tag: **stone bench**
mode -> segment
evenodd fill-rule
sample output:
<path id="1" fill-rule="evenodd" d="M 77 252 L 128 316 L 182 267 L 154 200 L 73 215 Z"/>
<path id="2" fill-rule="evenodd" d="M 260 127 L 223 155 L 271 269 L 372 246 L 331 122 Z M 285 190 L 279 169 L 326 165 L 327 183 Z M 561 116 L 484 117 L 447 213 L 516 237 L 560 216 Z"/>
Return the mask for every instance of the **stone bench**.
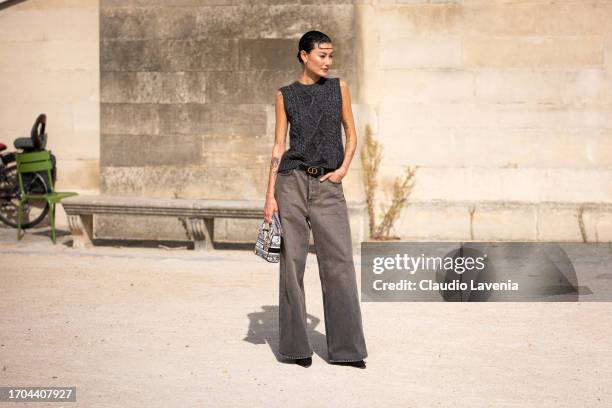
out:
<path id="1" fill-rule="evenodd" d="M 263 220 L 264 200 L 225 200 L 129 197 L 115 196 L 92 196 L 80 195 L 64 199 L 61 203 L 68 217 L 68 223 L 73 239 L 73 247 L 77 248 L 92 245 L 94 220 L 93 215 L 129 215 L 175 217 L 181 219 L 189 237 L 194 243 L 195 251 L 213 250 L 214 228 L 214 218 L 243 218 Z M 347 203 L 350 218 L 353 244 L 358 245 L 364 238 L 366 229 L 365 204 L 353 202 Z M 254 245 L 256 238 L 255 234 L 251 239 Z"/>
<path id="2" fill-rule="evenodd" d="M 68 223 L 73 239 L 73 247 L 82 247 L 92 245 L 93 233 L 93 216 L 99 214 L 163 216 L 170 217 L 176 217 L 183 220 L 189 237 L 193 240 L 195 250 L 213 250 L 213 225 L 215 218 L 250 218 L 263 220 L 264 201 L 234 200 L 173 199 L 111 196 L 83 196 L 79 195 L 62 200 L 62 205 L 68 217 Z M 257 238 L 253 237 L 253 244 Z"/>

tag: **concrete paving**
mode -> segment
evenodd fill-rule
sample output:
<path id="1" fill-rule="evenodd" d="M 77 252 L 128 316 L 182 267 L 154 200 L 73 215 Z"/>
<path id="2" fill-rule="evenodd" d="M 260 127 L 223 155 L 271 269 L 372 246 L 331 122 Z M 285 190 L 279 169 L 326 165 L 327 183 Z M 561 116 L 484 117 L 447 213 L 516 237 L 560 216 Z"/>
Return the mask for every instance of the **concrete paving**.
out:
<path id="1" fill-rule="evenodd" d="M 77 403 L 32 403 L 28 406 L 107 407 L 364 407 L 492 407 L 608 407 L 612 405 L 612 303 L 361 303 L 369 355 L 366 370 L 327 364 L 322 299 L 315 254 L 309 255 L 305 282 L 314 356 L 310 369 L 283 362 L 276 353 L 278 330 L 278 266 L 266 263 L 247 250 L 226 249 L 210 254 L 194 253 L 183 248 L 99 246 L 81 250 L 70 249 L 67 235 L 54 247 L 44 229 L 31 231 L 17 244 L 13 230 L 0 228 L 0 386 L 77 386 Z M 0 406 L 27 406 L 17 402 Z"/>

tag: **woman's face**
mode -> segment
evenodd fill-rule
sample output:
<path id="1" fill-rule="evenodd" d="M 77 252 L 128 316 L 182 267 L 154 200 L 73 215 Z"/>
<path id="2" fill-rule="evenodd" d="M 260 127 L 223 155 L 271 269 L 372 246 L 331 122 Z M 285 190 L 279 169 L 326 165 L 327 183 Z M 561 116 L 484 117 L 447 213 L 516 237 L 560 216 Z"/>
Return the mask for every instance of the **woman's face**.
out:
<path id="1" fill-rule="evenodd" d="M 325 76 L 328 74 L 329 68 L 332 64 L 333 56 L 333 45 L 330 43 L 318 43 L 309 53 L 303 52 L 303 54 L 306 58 L 305 67 L 312 72 L 320 76 Z"/>

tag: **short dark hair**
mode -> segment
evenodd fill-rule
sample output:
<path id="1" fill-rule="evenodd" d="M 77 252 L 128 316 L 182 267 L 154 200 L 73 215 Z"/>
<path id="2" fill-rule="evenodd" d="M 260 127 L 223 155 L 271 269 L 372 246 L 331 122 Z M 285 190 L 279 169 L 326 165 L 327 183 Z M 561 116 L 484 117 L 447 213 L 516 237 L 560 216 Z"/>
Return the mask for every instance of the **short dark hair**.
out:
<path id="1" fill-rule="evenodd" d="M 315 45 L 325 43 L 332 43 L 331 38 L 325 34 L 319 31 L 309 31 L 302 36 L 299 41 L 299 49 L 297 54 L 297 58 L 299 62 L 303 65 L 304 63 L 300 56 L 301 51 L 303 50 L 310 54 Z"/>

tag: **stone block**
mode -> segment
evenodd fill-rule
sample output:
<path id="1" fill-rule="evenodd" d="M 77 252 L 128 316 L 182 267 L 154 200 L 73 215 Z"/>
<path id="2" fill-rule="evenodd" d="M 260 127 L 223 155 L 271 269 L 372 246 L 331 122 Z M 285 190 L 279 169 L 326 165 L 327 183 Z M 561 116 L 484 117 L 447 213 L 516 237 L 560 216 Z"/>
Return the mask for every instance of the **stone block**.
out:
<path id="1" fill-rule="evenodd" d="M 381 92 L 386 100 L 399 104 L 417 102 L 421 103 L 436 102 L 473 102 L 475 93 L 474 80 L 475 73 L 456 70 L 434 69 L 430 70 L 388 70 L 383 72 Z"/>
<path id="2" fill-rule="evenodd" d="M 11 80 L 3 82 L 3 91 L 0 95 L 0 104 L 14 104 L 18 102 L 30 102 L 34 95 L 36 100 L 47 104 L 56 103 L 64 103 L 71 104 L 98 99 L 98 81 L 99 75 L 97 71 L 64 70 L 60 71 L 44 71 L 34 72 L 29 71 L 10 72 Z M 15 45 L 15 52 L 19 52 L 17 43 Z"/>
<path id="3" fill-rule="evenodd" d="M 296 56 L 296 52 L 292 52 L 295 48 L 295 40 L 282 38 L 278 39 L 274 38 L 270 39 L 257 39 L 241 38 L 239 41 L 239 70 L 289 70 L 296 67 L 298 63 Z"/>
<path id="4" fill-rule="evenodd" d="M 612 189 L 609 182 L 612 178 L 612 171 L 597 169 L 561 169 L 464 167 L 423 167 L 417 169 L 414 187 L 410 199 L 426 201 L 432 200 L 475 201 L 541 202 L 545 201 L 574 203 L 591 202 L 612 203 Z M 380 193 L 390 200 L 394 179 L 403 172 L 401 166 L 384 166 L 380 168 L 379 183 Z"/>
<path id="5" fill-rule="evenodd" d="M 483 241 L 526 241 L 537 240 L 537 210 L 536 206 L 515 206 L 507 205 L 503 206 L 480 203 L 475 206 L 472 221 L 473 239 Z"/>
<path id="6" fill-rule="evenodd" d="M 12 148 L 12 143 L 15 138 L 20 137 L 29 137 L 31 128 L 39 113 L 45 113 L 48 119 L 46 131 L 49 135 L 48 143 L 48 147 L 52 149 L 60 136 L 73 139 L 74 135 L 73 124 L 73 110 L 71 104 L 61 103 L 50 103 L 43 100 L 31 99 L 18 101 L 0 103 L 0 117 L 2 141 Z"/>
<path id="7" fill-rule="evenodd" d="M 264 4 L 269 5 L 289 5 L 312 4 L 321 4 L 325 5 L 332 4 L 353 4 L 355 0 L 100 0 L 100 7 L 123 7 L 127 8 L 148 6 L 153 7 L 181 7 L 227 6 L 234 5 L 250 6 Z M 69 1 L 67 0 L 50 0 L 50 2 L 57 1 Z"/>
<path id="8" fill-rule="evenodd" d="M 102 103 L 101 108 L 102 134 L 143 135 L 164 135 L 183 134 L 261 136 L 266 133 L 266 109 L 264 105 L 246 104 L 231 105 L 227 104 L 116 104 Z M 231 112 L 227 111 L 231 108 Z"/>
<path id="9" fill-rule="evenodd" d="M 202 72 L 116 72 L 100 72 L 100 98 L 103 103 L 197 103 L 206 103 L 206 73 Z"/>
<path id="10" fill-rule="evenodd" d="M 427 68 L 458 68 L 462 66 L 462 42 L 460 37 L 456 36 L 440 36 L 438 37 L 399 37 L 390 39 L 384 42 L 384 47 L 380 47 L 379 64 L 379 69 L 404 69 Z"/>
<path id="11" fill-rule="evenodd" d="M 538 206 L 538 219 L 537 230 L 538 232 L 537 241 L 563 242 L 582 242 L 582 235 L 579 217 L 579 210 L 578 206 L 559 205 L 544 203 Z"/>
<path id="12" fill-rule="evenodd" d="M 601 67 L 603 63 L 603 40 L 601 36 L 544 37 L 488 37 L 477 35 L 465 35 L 463 39 L 463 63 L 466 68 L 569 68 Z"/>
<path id="13" fill-rule="evenodd" d="M 146 7 L 138 10 L 152 10 L 154 15 L 154 21 L 153 25 L 155 29 L 155 33 L 153 38 L 162 39 L 189 39 L 194 37 L 194 33 L 197 33 L 200 28 L 198 26 L 198 18 L 196 9 L 188 7 Z"/>
<path id="14" fill-rule="evenodd" d="M 165 67 L 163 58 L 164 56 L 160 50 L 160 41 L 133 41 L 111 40 L 101 38 L 99 46 L 100 51 L 100 71 L 159 71 Z"/>
<path id="15" fill-rule="evenodd" d="M 99 46 L 97 38 L 76 39 L 24 42 L 0 42 L 0 71 L 7 72 L 30 72 L 71 70 L 97 71 L 99 63 Z"/>
<path id="16" fill-rule="evenodd" d="M 155 135 L 160 134 L 160 109 L 161 105 L 153 104 L 122 104 L 100 103 L 100 112 L 101 134 L 106 134 L 143 135 L 141 134 Z M 165 131 L 164 133 L 174 133 Z"/>
<path id="17" fill-rule="evenodd" d="M 215 167 L 207 168 L 207 179 L 201 182 L 204 186 L 203 190 L 204 198 L 233 199 L 256 199 L 261 200 L 265 199 L 268 183 L 269 166 L 265 166 L 254 167 L 229 165 L 224 167 Z"/>
<path id="18" fill-rule="evenodd" d="M 207 134 L 213 127 L 212 112 L 214 108 L 208 104 L 162 104 L 158 105 L 159 119 L 159 128 L 160 134 Z"/>
<path id="19" fill-rule="evenodd" d="M 562 242 L 581 242 L 583 241 L 579 219 L 579 213 L 578 206 L 574 206 L 547 204 L 540 204 L 538 207 L 537 241 Z"/>
<path id="20" fill-rule="evenodd" d="M 259 136 L 265 133 L 266 127 L 266 113 L 264 105 L 248 104 L 239 104 L 233 105 L 221 103 L 208 103 L 206 104 L 175 104 L 159 105 L 159 129 L 161 134 L 190 134 Z"/>
<path id="21" fill-rule="evenodd" d="M 497 125 L 504 127 L 527 127 L 557 129 L 582 129 L 589 128 L 593 130 L 602 128 L 606 129 L 610 127 L 611 120 L 612 106 L 600 104 L 574 105 L 552 104 L 536 104 L 519 103 L 515 104 L 499 104 L 493 109 L 494 113 L 493 120 L 495 120 Z"/>
<path id="22" fill-rule="evenodd" d="M 385 98 L 381 102 L 379 108 L 380 135 L 385 135 L 392 132 L 392 129 L 399 130 L 403 127 L 441 127 L 492 126 L 496 124 L 495 112 L 497 108 L 493 105 L 466 103 L 454 103 L 448 102 L 432 103 L 399 103 L 395 100 Z"/>
<path id="23" fill-rule="evenodd" d="M 292 39 L 286 39 L 266 38 L 258 39 L 239 39 L 239 53 L 240 57 L 239 70 L 262 70 L 287 71 L 301 68 L 297 59 L 297 53 L 296 40 Z M 332 39 L 334 47 L 332 63 L 333 69 L 340 70 L 354 68 L 356 63 L 354 44 L 355 39 L 351 38 L 345 39 L 341 38 L 337 40 Z"/>
<path id="24" fill-rule="evenodd" d="M 555 168 L 569 167 L 574 168 L 595 168 L 612 165 L 612 147 L 611 132 L 592 128 L 579 129 L 529 128 L 480 128 L 466 127 L 464 128 L 428 128 L 411 130 L 407 135 L 417 140 L 409 145 L 419 148 L 418 141 L 425 140 L 427 134 L 431 135 L 432 140 L 448 146 L 448 153 L 446 161 L 441 157 L 432 155 L 429 165 L 465 165 L 489 167 L 518 168 L 526 167 Z M 406 161 L 415 162 L 410 160 L 407 156 Z"/>
<path id="25" fill-rule="evenodd" d="M 463 6 L 455 2 L 447 2 L 440 4 L 408 4 L 400 3 L 379 5 L 376 9 L 376 19 L 373 23 L 379 28 L 379 34 L 382 41 L 384 42 L 397 36 L 408 36 L 410 35 L 419 36 L 451 35 L 460 34 L 462 26 L 463 14 Z"/>
<path id="26" fill-rule="evenodd" d="M 280 76 L 278 72 L 272 71 L 261 70 L 257 71 L 227 71 L 209 72 L 208 77 L 206 99 L 209 103 L 238 104 L 274 104 L 276 92 L 283 85 L 288 84 L 296 80 L 297 75 L 289 71 L 283 71 Z"/>
<path id="27" fill-rule="evenodd" d="M 612 13 L 612 9 L 607 2 L 532 2 L 525 1 L 508 2 L 463 2 L 463 29 L 468 33 L 504 36 L 560 36 L 597 35 L 605 32 Z"/>
<path id="28" fill-rule="evenodd" d="M 297 42 L 300 36 L 314 27 L 330 36 L 333 42 L 354 37 L 354 5 L 340 2 L 322 2 L 314 8 L 312 4 L 282 4 L 271 6 L 264 3 L 253 2 L 252 4 L 244 3 L 239 6 L 215 7 L 215 13 L 211 13 L 202 9 L 198 14 L 198 27 L 203 31 L 198 35 L 215 37 L 221 36 L 248 38 L 295 38 L 295 48 L 297 54 Z"/>
<path id="29" fill-rule="evenodd" d="M 234 39 L 220 38 L 215 40 L 209 39 L 161 39 L 139 40 L 121 40 L 101 39 L 100 44 L 100 71 L 154 71 L 171 72 L 194 71 L 211 71 L 233 69 L 238 69 L 238 41 Z"/>
<path id="30" fill-rule="evenodd" d="M 99 160 L 100 144 L 100 136 L 98 131 L 83 131 L 67 133 L 53 132 L 48 134 L 49 140 L 47 146 L 58 158 L 69 158 L 79 160 Z M 80 143 L 75 143 L 76 139 Z"/>
<path id="31" fill-rule="evenodd" d="M 106 166 L 153 166 L 176 165 L 190 166 L 201 164 L 202 160 L 203 141 L 202 136 L 196 135 L 101 135 L 100 161 Z"/>
<path id="32" fill-rule="evenodd" d="M 101 194 L 106 195 L 129 196 L 144 196 L 144 184 L 146 180 L 151 178 L 151 169 L 146 169 L 143 167 L 106 167 L 101 162 L 100 171 L 100 186 Z"/>
<path id="33" fill-rule="evenodd" d="M 468 206 L 455 203 L 441 201 L 423 202 L 413 200 L 409 198 L 407 204 L 402 210 L 400 215 L 392 231 L 392 235 L 397 235 L 406 240 L 470 240 L 470 216 Z"/>
<path id="34" fill-rule="evenodd" d="M 254 136 L 261 136 L 266 134 L 267 124 L 267 116 L 266 112 L 267 106 L 263 104 L 249 103 L 245 101 L 233 105 L 225 102 L 217 103 L 208 103 L 210 110 L 210 130 L 208 134 L 213 135 L 233 135 L 249 137 Z"/>
<path id="35" fill-rule="evenodd" d="M 101 167 L 101 190 L 104 195 L 119 195 L 168 198 L 237 199 L 264 199 L 267 186 L 266 170 L 262 168 L 237 167 L 235 166 L 210 168 L 197 166 L 181 166 L 177 164 L 173 166 L 129 167 Z"/>
<path id="36" fill-rule="evenodd" d="M 100 39 L 125 40 L 143 40 L 158 39 L 158 32 L 163 19 L 159 18 L 159 9 L 152 7 L 122 8 L 112 8 L 102 7 L 100 10 Z M 194 23 L 195 18 L 192 16 Z"/>
<path id="37" fill-rule="evenodd" d="M 380 103 L 379 112 L 381 124 L 379 133 L 384 134 L 389 126 L 397 127 L 400 122 L 403 126 L 424 127 L 438 126 L 443 127 L 488 127 L 535 128 L 563 129 L 604 128 L 610 127 L 612 107 L 602 104 L 578 105 L 523 103 L 510 104 L 434 102 L 426 103 L 400 103 L 392 99 L 385 99 Z"/>
<path id="38" fill-rule="evenodd" d="M 238 39 L 232 37 L 218 34 L 220 35 L 212 35 L 201 38 L 197 37 L 186 39 L 160 40 L 154 41 L 157 45 L 161 65 L 159 70 L 172 72 L 187 71 L 212 71 L 233 70 L 238 69 L 239 45 Z M 209 12 L 214 15 L 212 11 Z"/>
<path id="39" fill-rule="evenodd" d="M 214 228 L 214 240 L 217 242 L 232 243 L 251 242 L 252 240 L 254 246 L 263 218 L 263 211 L 261 220 L 257 219 L 237 219 L 219 218 L 215 219 Z"/>
<path id="40" fill-rule="evenodd" d="M 99 4 L 99 0 L 47 0 L 43 1 L 27 1 L 16 4 L 11 7 L 16 11 L 37 10 L 77 9 L 81 10 L 86 9 L 97 11 Z"/>
<path id="41" fill-rule="evenodd" d="M 100 117 L 100 107 L 99 98 L 97 97 L 93 100 L 82 100 L 78 101 L 72 105 L 72 112 L 73 116 L 72 125 L 75 133 L 79 139 L 85 146 L 81 145 L 81 157 L 86 156 L 88 152 L 91 157 L 99 157 L 99 143 Z"/>
<path id="42" fill-rule="evenodd" d="M 213 134 L 204 136 L 202 154 L 203 162 L 206 166 L 215 167 L 226 167 L 233 164 L 240 165 L 259 166 L 264 167 L 270 163 L 273 140 L 271 136 L 262 134 L 258 135 L 246 135 L 226 133 L 224 134 Z"/>
<path id="43" fill-rule="evenodd" d="M 16 9 L 12 8 L 4 10 L 0 15 L 0 36 L 3 42 L 34 42 L 77 40 L 84 38 L 97 38 L 99 30 L 98 21 L 98 12 L 96 8 L 87 7 L 81 4 L 77 4 L 72 6 L 43 9 Z"/>
<path id="44" fill-rule="evenodd" d="M 591 205 L 584 209 L 583 218 L 588 242 L 606 242 L 608 243 L 612 242 L 612 207 L 609 205 Z"/>
<path id="45" fill-rule="evenodd" d="M 100 163 L 98 159 L 75 159 L 69 156 L 63 157 L 59 156 L 57 160 L 57 178 L 55 186 L 58 191 L 98 191 L 100 187 Z"/>
<path id="46" fill-rule="evenodd" d="M 101 239 L 112 239 L 153 240 L 167 240 L 188 241 L 189 239 L 181 221 L 176 217 L 142 216 L 114 215 L 96 215 L 94 218 L 94 238 Z"/>
<path id="47" fill-rule="evenodd" d="M 167 198 L 216 198 L 216 192 L 210 188 L 209 169 L 195 166 L 181 166 L 177 164 L 170 166 L 133 167 L 101 167 L 101 189 L 104 195 L 120 195 Z"/>
<path id="48" fill-rule="evenodd" d="M 241 0 L 100 0 L 100 8 L 123 8 L 142 7 L 146 6 L 153 7 L 168 7 L 191 6 L 203 6 L 224 5 L 237 4 L 245 2 Z"/>
<path id="49" fill-rule="evenodd" d="M 605 67 L 607 74 L 612 73 L 612 33 L 608 33 L 604 38 L 604 69 Z"/>
<path id="50" fill-rule="evenodd" d="M 583 69 L 577 70 L 551 69 L 546 71 L 528 70 L 482 70 L 475 72 L 475 97 L 478 102 L 501 103 L 522 103 L 579 104 L 586 104 L 605 103 L 612 99 L 612 73 L 599 69 Z"/>

